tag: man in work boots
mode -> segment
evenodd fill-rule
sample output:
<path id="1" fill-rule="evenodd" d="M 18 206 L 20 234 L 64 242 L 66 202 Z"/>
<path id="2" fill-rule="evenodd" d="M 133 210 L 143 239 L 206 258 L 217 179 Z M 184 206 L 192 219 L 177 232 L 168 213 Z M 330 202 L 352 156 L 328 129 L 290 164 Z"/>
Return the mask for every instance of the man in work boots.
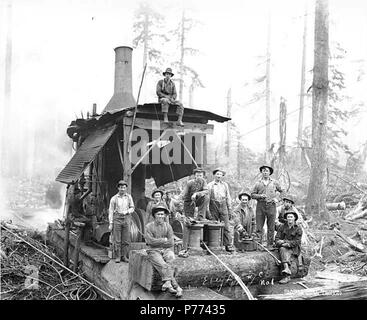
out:
<path id="1" fill-rule="evenodd" d="M 135 209 L 133 201 L 131 195 L 127 193 L 127 184 L 124 180 L 120 180 L 117 185 L 118 193 L 112 197 L 110 201 L 109 212 L 109 229 L 112 233 L 112 242 L 114 250 L 115 258 L 115 262 L 119 263 L 120 261 L 127 262 L 129 261 L 127 257 L 128 251 L 128 247 L 130 243 L 130 223 L 131 215 Z"/>
<path id="2" fill-rule="evenodd" d="M 290 281 L 291 271 L 289 267 L 290 265 L 290 260 L 292 255 L 298 257 L 301 252 L 301 245 L 302 231 L 301 227 L 297 225 L 298 214 L 293 211 L 287 211 L 284 216 L 287 222 L 281 225 L 278 230 L 275 238 L 275 242 L 278 248 L 279 248 L 280 258 L 283 268 L 282 273 L 286 276 L 278 283 L 285 284 Z"/>
<path id="3" fill-rule="evenodd" d="M 184 202 L 184 210 L 185 216 L 190 218 L 194 218 L 195 208 L 198 207 L 198 215 L 197 220 L 202 221 L 206 220 L 206 210 L 209 203 L 209 193 L 208 189 L 207 184 L 204 178 L 205 171 L 201 168 L 197 168 L 193 170 L 194 179 L 188 181 L 181 195 L 181 197 Z"/>
<path id="4" fill-rule="evenodd" d="M 159 273 L 163 282 L 162 291 L 167 291 L 174 294 L 178 297 L 182 297 L 182 290 L 175 279 L 173 262 L 175 258 L 174 251 L 174 244 L 173 231 L 171 225 L 167 222 L 165 220 L 169 213 L 169 211 L 165 205 L 157 205 L 152 210 L 152 214 L 154 218 L 154 221 L 146 224 L 145 239 L 148 246 L 147 253 L 150 261 L 154 267 Z"/>
<path id="5" fill-rule="evenodd" d="M 267 245 L 269 250 L 274 250 L 274 235 L 275 229 L 276 209 L 276 205 L 278 201 L 276 192 L 279 192 L 282 196 L 283 190 L 278 182 L 270 177 L 273 172 L 273 168 L 269 166 L 264 165 L 259 168 L 262 175 L 261 179 L 255 184 L 251 193 L 251 197 L 257 200 L 256 211 L 256 223 L 257 233 L 260 238 L 260 244 L 262 240 L 263 230 L 265 219 L 267 223 Z"/>
<path id="6" fill-rule="evenodd" d="M 164 117 L 164 122 L 169 123 L 168 116 L 169 105 L 176 105 L 176 112 L 178 116 L 178 120 L 176 124 L 179 126 L 183 126 L 184 125 L 182 121 L 184 110 L 183 104 L 180 101 L 176 100 L 177 94 L 176 88 L 174 83 L 171 79 L 174 75 L 171 68 L 167 68 L 165 72 L 163 72 L 164 79 L 158 81 L 156 88 L 156 93 L 158 97 L 158 100 L 161 104 L 162 110 Z"/>
<path id="7" fill-rule="evenodd" d="M 223 243 L 227 252 L 233 252 L 231 232 L 229 226 L 229 214 L 231 210 L 231 198 L 228 184 L 222 180 L 226 172 L 220 169 L 216 169 L 213 171 L 214 179 L 212 182 L 208 183 L 209 197 L 210 201 L 209 206 L 210 215 L 211 214 L 215 220 L 224 222 L 224 236 Z"/>

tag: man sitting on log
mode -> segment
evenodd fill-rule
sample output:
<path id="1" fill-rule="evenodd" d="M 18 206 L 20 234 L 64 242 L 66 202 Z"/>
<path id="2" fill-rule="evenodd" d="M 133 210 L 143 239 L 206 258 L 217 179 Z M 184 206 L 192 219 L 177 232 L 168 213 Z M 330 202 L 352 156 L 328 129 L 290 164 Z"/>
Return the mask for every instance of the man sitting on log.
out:
<path id="1" fill-rule="evenodd" d="M 158 81 L 156 88 L 156 93 L 161 104 L 164 117 L 164 122 L 168 122 L 168 115 L 169 105 L 177 105 L 176 113 L 178 114 L 178 118 L 177 125 L 179 126 L 183 126 L 182 120 L 184 111 L 184 107 L 180 101 L 176 100 L 177 96 L 176 88 L 174 82 L 170 79 L 174 75 L 171 68 L 167 68 L 165 72 L 163 72 L 164 79 Z"/>
<path id="2" fill-rule="evenodd" d="M 234 228 L 239 234 L 242 238 L 251 238 L 256 231 L 255 226 L 255 215 L 254 210 L 249 204 L 250 199 L 251 201 L 251 197 L 247 192 L 243 192 L 239 194 L 238 199 L 240 200 L 240 204 L 233 210 L 234 216 Z"/>
<path id="3" fill-rule="evenodd" d="M 169 214 L 169 212 L 165 205 L 157 205 L 152 210 L 152 214 L 154 218 L 154 221 L 147 224 L 146 229 L 145 239 L 148 246 L 147 252 L 149 260 L 157 271 L 158 271 L 164 283 L 162 286 L 162 291 L 167 291 L 179 297 L 182 297 L 182 290 L 179 286 L 174 276 L 174 267 L 172 264 L 175 258 L 174 251 L 174 245 L 173 230 L 169 223 L 165 221 L 165 217 Z"/>
<path id="4" fill-rule="evenodd" d="M 275 243 L 279 249 L 280 255 L 280 259 L 283 266 L 282 274 L 286 276 L 278 283 L 284 284 L 289 282 L 291 273 L 290 266 L 290 262 L 292 254 L 297 257 L 301 254 L 301 245 L 302 231 L 301 227 L 297 225 L 296 221 L 298 220 L 298 214 L 293 211 L 288 211 L 283 215 L 287 222 L 280 225 L 275 238 Z"/>
<path id="5" fill-rule="evenodd" d="M 224 222 L 224 235 L 223 243 L 227 252 L 232 252 L 235 250 L 232 246 L 232 239 L 229 224 L 229 216 L 231 209 L 231 198 L 228 184 L 222 180 L 226 172 L 220 169 L 216 169 L 213 171 L 214 179 L 212 182 L 208 183 L 209 197 L 210 200 L 209 205 L 209 210 L 214 219 L 218 221 Z"/>
<path id="6" fill-rule="evenodd" d="M 201 221 L 205 220 L 206 213 L 209 202 L 209 193 L 206 181 L 205 182 L 204 175 L 205 171 L 201 168 L 197 168 L 193 170 L 194 179 L 188 181 L 187 184 L 182 193 L 181 196 L 184 202 L 184 208 L 185 216 L 190 218 L 194 218 L 195 208 L 198 207 L 198 216 L 197 220 Z"/>
<path id="7" fill-rule="evenodd" d="M 165 205 L 165 201 L 163 199 L 164 192 L 163 191 L 159 189 L 155 189 L 152 193 L 151 197 L 154 199 L 150 201 L 147 206 L 146 211 L 147 216 L 146 217 L 146 224 L 150 222 L 154 221 L 154 219 L 152 215 L 152 209 L 156 206 L 161 204 Z M 168 217 L 167 216 L 166 221 L 168 221 Z"/>

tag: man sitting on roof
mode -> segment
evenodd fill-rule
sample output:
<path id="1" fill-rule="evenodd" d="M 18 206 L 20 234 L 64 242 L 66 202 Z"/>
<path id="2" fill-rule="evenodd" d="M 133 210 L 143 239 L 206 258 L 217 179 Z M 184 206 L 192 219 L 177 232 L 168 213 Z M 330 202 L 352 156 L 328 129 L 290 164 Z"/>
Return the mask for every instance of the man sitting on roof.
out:
<path id="1" fill-rule="evenodd" d="M 165 205 L 158 205 L 153 208 L 152 213 L 154 220 L 146 225 L 145 239 L 148 246 L 147 252 L 149 260 L 157 271 L 159 272 L 163 282 L 162 291 L 167 291 L 179 297 L 182 297 L 182 290 L 175 279 L 173 262 L 175 258 L 174 251 L 174 244 L 173 231 L 171 226 L 165 219 L 169 212 Z"/>
<path id="2" fill-rule="evenodd" d="M 177 93 L 175 85 L 171 78 L 174 75 L 171 68 L 167 68 L 165 72 L 163 72 L 164 79 L 158 81 L 156 88 L 156 93 L 158 97 L 158 100 L 161 104 L 164 117 L 164 122 L 168 122 L 168 115 L 169 105 L 177 105 L 176 113 L 178 114 L 178 118 L 177 125 L 179 126 L 183 126 L 182 117 L 183 119 L 184 108 L 181 102 L 177 100 Z"/>

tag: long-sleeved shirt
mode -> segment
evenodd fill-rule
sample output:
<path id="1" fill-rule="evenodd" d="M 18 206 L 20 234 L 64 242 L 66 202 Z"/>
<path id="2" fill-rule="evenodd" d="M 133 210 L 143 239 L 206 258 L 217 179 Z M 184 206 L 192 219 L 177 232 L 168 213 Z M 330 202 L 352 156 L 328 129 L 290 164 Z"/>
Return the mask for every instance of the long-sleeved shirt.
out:
<path id="1" fill-rule="evenodd" d="M 201 178 L 197 178 L 199 179 L 195 179 L 189 180 L 183 191 L 181 195 L 181 198 L 186 202 L 192 202 L 191 198 L 194 193 L 197 193 L 199 196 L 207 194 L 208 195 L 209 193 L 206 181 Z"/>
<path id="2" fill-rule="evenodd" d="M 235 227 L 241 224 L 246 230 L 247 232 L 251 233 L 256 230 L 255 229 L 255 215 L 254 210 L 251 206 L 247 205 L 244 207 L 240 204 L 234 209 L 233 213 L 234 215 L 234 219 L 233 217 Z M 250 229 L 251 227 L 251 230 L 247 230 Z"/>
<path id="3" fill-rule="evenodd" d="M 109 212 L 109 222 L 112 223 L 114 214 L 123 215 L 130 214 L 134 212 L 135 208 L 133 200 L 130 194 L 125 194 L 121 195 L 118 193 L 112 197 L 110 201 Z"/>
<path id="4" fill-rule="evenodd" d="M 167 222 L 158 223 L 156 220 L 147 224 L 145 230 L 145 239 L 147 244 L 149 248 L 155 249 L 166 248 L 172 248 L 174 245 L 173 230 L 170 224 Z M 167 237 L 167 240 L 163 239 Z"/>
<path id="5" fill-rule="evenodd" d="M 278 181 L 269 178 L 269 180 L 268 184 L 265 184 L 263 179 L 260 179 L 255 185 L 251 193 L 251 197 L 256 200 L 259 201 L 270 201 L 275 198 L 276 198 L 276 191 L 278 191 L 281 195 L 285 192 L 284 191 L 281 187 Z M 267 197 L 265 198 L 264 198 L 260 195 L 264 195 Z"/>
<path id="6" fill-rule="evenodd" d="M 286 223 L 287 221 L 284 217 L 285 213 L 290 211 L 294 211 L 295 212 L 300 216 L 300 214 L 296 207 L 295 207 L 292 205 L 289 209 L 285 209 L 284 205 L 282 205 L 278 210 L 279 214 L 278 215 L 278 221 L 281 223 Z"/>
<path id="7" fill-rule="evenodd" d="M 227 183 L 222 181 L 216 182 L 215 180 L 207 184 L 208 189 L 209 191 L 209 195 L 211 200 L 215 200 L 221 202 L 226 201 L 228 209 L 231 207 L 231 195 L 230 197 L 229 187 Z"/>
<path id="8" fill-rule="evenodd" d="M 167 81 L 164 79 L 160 80 L 159 80 L 156 87 L 156 93 L 159 99 L 165 97 L 173 99 L 171 100 L 176 100 L 177 94 L 176 88 L 174 82 L 170 79 Z"/>
<path id="9" fill-rule="evenodd" d="M 300 255 L 299 254 L 301 250 L 301 245 L 302 231 L 301 227 L 296 224 L 295 224 L 291 227 L 289 227 L 288 223 L 283 223 L 279 228 L 276 234 L 275 238 L 275 242 L 277 245 L 279 240 L 284 240 L 284 242 L 289 244 L 290 245 L 290 249 L 292 249 L 293 254 L 298 255 Z"/>

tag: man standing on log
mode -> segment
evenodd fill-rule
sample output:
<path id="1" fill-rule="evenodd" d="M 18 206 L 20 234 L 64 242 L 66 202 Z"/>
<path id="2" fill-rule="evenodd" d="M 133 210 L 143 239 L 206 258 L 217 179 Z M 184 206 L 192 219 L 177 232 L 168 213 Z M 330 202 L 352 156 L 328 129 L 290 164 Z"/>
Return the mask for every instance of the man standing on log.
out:
<path id="1" fill-rule="evenodd" d="M 276 244 L 279 249 L 280 255 L 280 259 L 283 266 L 282 274 L 286 276 L 278 283 L 284 284 L 288 283 L 290 280 L 291 271 L 289 267 L 290 265 L 290 260 L 292 255 L 298 257 L 301 252 L 301 247 L 302 229 L 295 223 L 298 219 L 298 214 L 293 211 L 287 211 L 284 216 L 287 222 L 281 225 L 278 230 L 275 239 Z"/>
<path id="2" fill-rule="evenodd" d="M 261 244 L 263 233 L 263 227 L 266 219 L 267 223 L 267 245 L 269 250 L 276 249 L 273 247 L 274 243 L 275 222 L 276 216 L 276 204 L 278 201 L 276 191 L 283 195 L 283 190 L 278 182 L 269 177 L 273 172 L 273 168 L 269 166 L 264 165 L 259 168 L 262 175 L 262 177 L 255 185 L 252 191 L 251 196 L 252 198 L 257 200 L 256 211 L 256 223 L 257 233 L 260 238 L 260 242 Z"/>
<path id="3" fill-rule="evenodd" d="M 173 262 L 175 258 L 174 251 L 174 245 L 173 230 L 169 223 L 164 220 L 169 213 L 169 212 L 165 205 L 158 205 L 153 208 L 152 213 L 154 221 L 147 224 L 145 237 L 148 247 L 147 251 L 149 260 L 157 271 L 158 271 L 164 283 L 162 286 L 162 291 L 167 291 L 179 297 L 182 297 L 182 290 L 179 286 L 174 276 L 174 269 Z"/>
<path id="4" fill-rule="evenodd" d="M 254 210 L 249 204 L 250 199 L 251 201 L 251 197 L 247 192 L 243 192 L 239 194 L 238 199 L 240 200 L 240 204 L 234 209 L 234 217 L 235 229 L 242 237 L 246 238 L 250 238 L 256 230 L 255 227 L 255 215 Z"/>
<path id="5" fill-rule="evenodd" d="M 224 175 L 225 175 L 225 171 L 218 169 L 213 170 L 214 180 L 208 184 L 209 196 L 210 201 L 209 204 L 209 210 L 211 214 L 215 220 L 224 222 L 224 236 L 223 243 L 227 252 L 233 252 L 231 232 L 229 226 L 229 214 L 231 210 L 231 198 L 228 184 L 222 180 Z"/>
<path id="6" fill-rule="evenodd" d="M 186 217 L 194 218 L 195 207 L 198 207 L 198 216 L 197 220 L 201 221 L 205 220 L 206 213 L 209 202 L 209 193 L 208 189 L 207 184 L 204 178 L 205 171 L 201 168 L 197 168 L 193 170 L 194 178 L 195 179 L 189 180 L 181 195 L 184 202 L 184 212 Z"/>
<path id="7" fill-rule="evenodd" d="M 124 180 L 120 180 L 117 185 L 118 193 L 112 197 L 110 201 L 109 212 L 109 229 L 112 233 L 113 236 L 112 239 L 115 257 L 115 262 L 118 263 L 121 261 L 125 262 L 129 262 L 127 257 L 128 251 L 128 247 L 130 243 L 130 216 L 135 210 L 134 204 L 131 195 L 127 193 L 127 184 Z"/>
<path id="8" fill-rule="evenodd" d="M 177 96 L 177 93 L 175 85 L 171 78 L 174 75 L 171 68 L 167 68 L 165 72 L 163 72 L 164 79 L 158 81 L 156 88 L 156 92 L 158 99 L 161 104 L 164 117 L 164 122 L 168 122 L 168 111 L 170 105 L 176 105 L 177 107 L 176 112 L 178 116 L 177 126 L 184 126 L 182 120 L 184 111 L 184 107 L 180 101 L 176 100 Z"/>

